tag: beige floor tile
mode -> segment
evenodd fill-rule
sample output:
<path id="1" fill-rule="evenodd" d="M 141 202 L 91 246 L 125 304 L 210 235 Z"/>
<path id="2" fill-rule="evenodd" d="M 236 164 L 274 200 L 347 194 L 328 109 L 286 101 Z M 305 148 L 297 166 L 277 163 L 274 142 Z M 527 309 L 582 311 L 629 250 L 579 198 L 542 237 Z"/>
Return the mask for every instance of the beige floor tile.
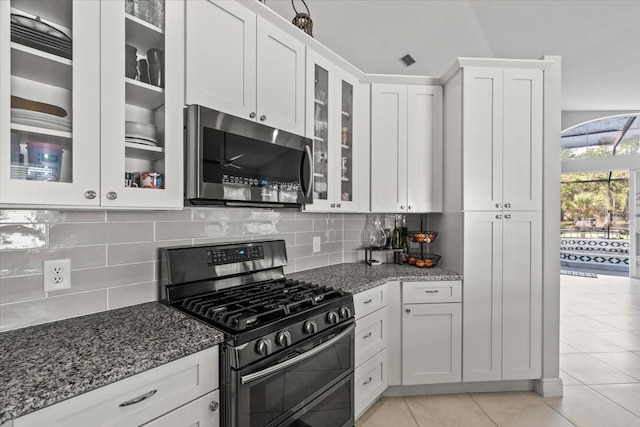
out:
<path id="1" fill-rule="evenodd" d="M 568 419 L 577 426 L 582 427 L 636 427 L 640 426 L 640 418 L 586 386 L 568 386 L 564 388 L 564 397 L 544 398 L 545 402 Z"/>
<path id="2" fill-rule="evenodd" d="M 581 351 L 565 343 L 561 342 L 560 343 L 560 354 L 567 353 L 582 353 Z"/>
<path id="3" fill-rule="evenodd" d="M 418 427 L 418 426 L 409 408 L 403 398 L 381 398 L 378 402 L 371 407 L 356 423 L 356 427 Z"/>
<path id="4" fill-rule="evenodd" d="M 471 395 L 473 399 L 491 419 L 500 427 L 506 426 L 521 427 L 538 427 L 573 426 L 570 422 L 557 412 L 548 406 L 540 396 L 533 392 L 511 392 L 509 393 L 475 393 Z"/>
<path id="5" fill-rule="evenodd" d="M 640 382 L 640 354 L 632 352 L 622 352 L 620 353 L 592 353 L 591 356 L 639 380 Z"/>
<path id="6" fill-rule="evenodd" d="M 606 340 L 599 338 L 588 332 L 560 332 L 560 341 L 585 353 L 594 352 L 618 352 L 626 350 Z"/>
<path id="7" fill-rule="evenodd" d="M 635 378 L 624 373 L 594 358 L 587 354 L 560 354 L 560 369 L 584 384 L 602 384 L 629 383 L 638 382 Z"/>
<path id="8" fill-rule="evenodd" d="M 578 380 L 566 373 L 567 372 L 560 371 L 560 377 L 563 381 L 563 385 L 567 386 L 568 385 L 581 385 L 582 383 Z"/>
<path id="9" fill-rule="evenodd" d="M 634 384 L 624 384 L 604 385 L 592 386 L 592 389 L 603 395 L 639 417 L 640 417 L 640 383 Z"/>
<path id="10" fill-rule="evenodd" d="M 614 326 L 603 323 L 586 316 L 567 316 L 560 318 L 560 330 L 564 332 L 579 331 L 605 331 L 618 330 Z"/>
<path id="11" fill-rule="evenodd" d="M 413 414 L 420 427 L 444 426 L 449 427 L 494 427 L 495 425 L 472 399 L 468 394 L 453 394 L 449 395 L 423 396 L 404 397 L 406 402 Z"/>
<path id="12" fill-rule="evenodd" d="M 618 346 L 630 351 L 640 351 L 640 336 L 631 333 L 626 331 L 621 331 L 618 330 L 614 331 L 596 331 L 590 332 L 592 335 L 610 342 Z"/>
<path id="13" fill-rule="evenodd" d="M 631 315 L 617 314 L 619 315 L 609 315 L 601 316 L 597 315 L 589 316 L 594 320 L 610 325 L 623 330 L 633 330 L 640 329 L 640 320 Z"/>

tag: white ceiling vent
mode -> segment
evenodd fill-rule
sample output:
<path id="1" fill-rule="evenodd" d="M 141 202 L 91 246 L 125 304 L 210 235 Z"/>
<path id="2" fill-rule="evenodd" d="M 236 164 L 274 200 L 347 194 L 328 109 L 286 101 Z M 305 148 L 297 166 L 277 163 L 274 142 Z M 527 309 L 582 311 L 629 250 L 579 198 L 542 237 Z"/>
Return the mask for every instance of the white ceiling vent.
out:
<path id="1" fill-rule="evenodd" d="M 410 54 L 406 54 L 406 55 L 400 58 L 399 60 L 407 67 L 408 67 L 414 64 L 416 61 Z"/>

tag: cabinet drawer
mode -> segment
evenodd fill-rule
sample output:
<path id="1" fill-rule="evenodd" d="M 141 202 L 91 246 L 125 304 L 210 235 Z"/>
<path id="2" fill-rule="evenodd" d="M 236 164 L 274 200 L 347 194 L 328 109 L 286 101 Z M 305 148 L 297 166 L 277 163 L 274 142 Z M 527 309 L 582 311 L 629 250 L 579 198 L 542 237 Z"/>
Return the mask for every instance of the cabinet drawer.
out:
<path id="1" fill-rule="evenodd" d="M 357 367 L 387 346 L 387 308 L 385 307 L 377 311 L 359 319 L 356 321 L 355 352 L 355 366 Z"/>
<path id="2" fill-rule="evenodd" d="M 377 399 L 384 391 L 387 387 L 387 351 L 384 349 L 355 370 L 355 418 L 358 419 Z"/>
<path id="3" fill-rule="evenodd" d="M 193 426 L 204 427 L 218 427 L 220 410 L 219 401 L 219 390 L 216 390 L 164 415 L 144 425 L 144 427 L 189 427 Z"/>
<path id="4" fill-rule="evenodd" d="M 43 426 L 56 427 L 116 426 L 121 427 L 142 425 L 206 393 L 218 388 L 218 347 L 213 347 L 97 389 L 16 419 L 13 427 Z M 130 403 L 121 407 L 122 403 Z"/>
<path id="5" fill-rule="evenodd" d="M 405 304 L 462 302 L 462 281 L 426 281 L 424 282 L 403 282 L 402 287 L 402 303 Z"/>
<path id="6" fill-rule="evenodd" d="M 387 305 L 387 286 L 386 284 L 354 295 L 355 315 L 356 319 L 363 317 Z"/>

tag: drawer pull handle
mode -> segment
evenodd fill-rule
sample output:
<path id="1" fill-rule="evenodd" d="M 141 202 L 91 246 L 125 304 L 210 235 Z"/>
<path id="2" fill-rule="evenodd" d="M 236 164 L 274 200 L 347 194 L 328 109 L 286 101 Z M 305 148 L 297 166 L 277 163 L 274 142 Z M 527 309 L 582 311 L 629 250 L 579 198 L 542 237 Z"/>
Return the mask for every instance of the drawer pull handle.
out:
<path id="1" fill-rule="evenodd" d="M 433 294 L 441 292 L 438 290 L 426 290 L 425 293 Z"/>
<path id="2" fill-rule="evenodd" d="M 362 339 L 366 339 L 372 336 L 372 334 L 370 331 L 369 333 L 363 336 L 362 335 Z"/>
<path id="3" fill-rule="evenodd" d="M 367 384 L 371 383 L 372 379 L 372 377 L 369 377 L 364 383 L 363 381 L 363 385 L 367 385 Z"/>
<path id="4" fill-rule="evenodd" d="M 372 299 L 367 299 L 369 300 L 366 300 L 362 303 L 364 304 L 368 304 L 372 302 Z"/>
<path id="5" fill-rule="evenodd" d="M 157 389 L 155 389 L 143 395 L 142 395 L 129 400 L 121 403 L 117 406 L 121 407 L 124 407 L 133 405 L 141 402 L 153 396 L 157 391 Z"/>

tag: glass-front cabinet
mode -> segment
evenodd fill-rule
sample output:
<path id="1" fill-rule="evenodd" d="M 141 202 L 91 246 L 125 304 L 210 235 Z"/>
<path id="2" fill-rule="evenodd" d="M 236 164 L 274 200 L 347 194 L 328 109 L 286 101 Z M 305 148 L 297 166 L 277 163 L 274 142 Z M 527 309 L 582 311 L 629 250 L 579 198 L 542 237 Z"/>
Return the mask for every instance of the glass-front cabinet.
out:
<path id="1" fill-rule="evenodd" d="M 358 167 L 368 160 L 359 153 L 359 147 L 353 134 L 358 132 L 354 123 L 357 88 L 359 84 L 358 80 L 340 69 L 329 61 L 308 49 L 307 54 L 307 136 L 314 139 L 314 204 L 305 206 L 305 210 L 329 212 L 338 210 L 345 211 L 357 211 L 363 207 L 358 206 L 360 178 L 361 172 Z"/>
<path id="2" fill-rule="evenodd" d="M 178 1 L 148 0 L 71 1 L 11 0 L 0 3 L 0 204 L 7 206 L 15 205 L 98 206 L 157 208 L 182 206 L 182 110 L 184 88 L 183 55 L 184 34 L 183 3 Z M 171 16 L 170 25 L 166 25 L 165 16 Z"/>

